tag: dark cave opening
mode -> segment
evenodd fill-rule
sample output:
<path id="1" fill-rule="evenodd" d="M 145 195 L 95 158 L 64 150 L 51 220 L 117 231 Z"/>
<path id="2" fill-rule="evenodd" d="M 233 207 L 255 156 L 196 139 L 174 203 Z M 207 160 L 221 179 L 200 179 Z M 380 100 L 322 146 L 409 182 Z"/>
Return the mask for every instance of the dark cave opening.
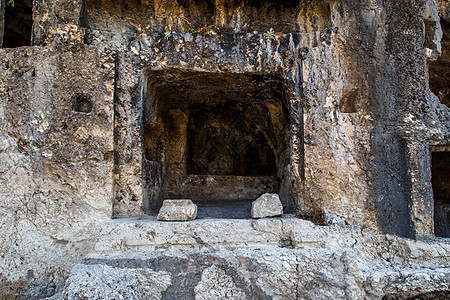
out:
<path id="1" fill-rule="evenodd" d="M 25 46 L 30 46 L 32 37 L 32 27 L 33 23 L 32 16 L 33 5 L 32 0 L 16 0 L 11 4 L 6 5 L 5 10 L 5 23 L 3 41 L 2 48 L 15 48 Z"/>
<path id="2" fill-rule="evenodd" d="M 286 166 L 289 162 L 289 125 L 283 81 L 279 75 L 274 74 L 197 72 L 174 69 L 175 70 L 153 70 L 146 73 L 147 82 L 143 110 L 143 148 L 144 156 L 143 165 L 144 195 L 147 211 L 157 212 L 164 199 L 191 199 L 196 203 L 204 203 L 209 207 L 222 204 L 228 207 L 232 201 L 240 210 L 249 208 L 246 201 L 254 200 L 265 192 L 277 193 L 280 189 Z M 235 215 L 245 215 L 237 210 Z M 225 214 L 229 217 L 229 210 Z"/>
<path id="3" fill-rule="evenodd" d="M 450 237 L 450 152 L 444 151 L 436 151 L 432 153 L 432 185 L 434 197 L 434 223 L 435 235 L 439 237 Z"/>

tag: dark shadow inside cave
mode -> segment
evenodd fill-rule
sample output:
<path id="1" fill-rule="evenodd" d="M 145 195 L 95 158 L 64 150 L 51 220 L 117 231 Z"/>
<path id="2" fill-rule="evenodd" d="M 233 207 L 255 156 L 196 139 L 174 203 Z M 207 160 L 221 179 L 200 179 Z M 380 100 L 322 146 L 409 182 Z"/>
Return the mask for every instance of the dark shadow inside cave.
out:
<path id="1" fill-rule="evenodd" d="M 233 102 L 228 102 L 210 106 L 206 106 L 201 104 L 193 105 L 190 113 L 188 129 L 187 174 L 204 175 L 227 175 L 250 176 L 268 176 L 276 174 L 276 162 L 274 145 L 270 141 L 273 132 L 270 128 L 270 117 L 269 112 L 263 104 L 248 103 L 239 105 Z"/>
<path id="2" fill-rule="evenodd" d="M 450 152 L 444 151 L 432 152 L 432 185 L 434 197 L 434 219 L 435 235 L 439 237 L 450 237 Z"/>
<path id="3" fill-rule="evenodd" d="M 443 36 L 441 41 L 442 49 L 442 55 L 435 61 L 429 63 L 429 80 L 430 90 L 436 95 L 437 95 L 441 102 L 450 108 L 450 24 L 441 18 L 441 25 L 443 32 Z"/>
<path id="4" fill-rule="evenodd" d="M 5 18 L 3 42 L 2 47 L 5 48 L 14 48 L 31 45 L 32 29 L 33 20 L 32 19 L 32 9 L 33 5 L 32 0 L 16 0 L 12 3 L 5 6 Z"/>

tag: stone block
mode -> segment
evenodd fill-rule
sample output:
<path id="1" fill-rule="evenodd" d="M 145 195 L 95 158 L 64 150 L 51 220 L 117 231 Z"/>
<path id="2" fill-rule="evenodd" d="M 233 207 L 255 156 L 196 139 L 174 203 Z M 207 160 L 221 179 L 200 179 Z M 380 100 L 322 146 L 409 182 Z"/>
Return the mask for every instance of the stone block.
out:
<path id="1" fill-rule="evenodd" d="M 252 207 L 251 212 L 252 218 L 258 218 L 271 217 L 282 216 L 283 212 L 283 207 L 278 195 L 276 194 L 265 193 L 252 203 Z"/>
<path id="2" fill-rule="evenodd" d="M 161 208 L 157 217 L 158 221 L 187 221 L 194 220 L 197 216 L 197 206 L 189 199 L 182 199 L 180 200 L 164 200 L 163 204 Z"/>

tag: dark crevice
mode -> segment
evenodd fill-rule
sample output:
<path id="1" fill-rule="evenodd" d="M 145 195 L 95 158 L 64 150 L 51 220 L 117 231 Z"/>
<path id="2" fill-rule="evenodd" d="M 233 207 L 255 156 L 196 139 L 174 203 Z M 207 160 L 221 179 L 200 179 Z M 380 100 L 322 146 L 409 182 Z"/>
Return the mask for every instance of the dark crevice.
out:
<path id="1" fill-rule="evenodd" d="M 441 237 L 450 237 L 450 152 L 432 152 L 432 185 L 434 197 L 434 219 L 435 235 Z"/>
<path id="2" fill-rule="evenodd" d="M 434 62 L 429 62 L 429 80 L 430 90 L 436 95 L 437 95 L 441 102 L 450 108 L 450 24 L 443 19 L 441 19 L 441 25 L 443 32 L 443 37 L 441 41 L 442 49 L 442 55 Z"/>
<path id="3" fill-rule="evenodd" d="M 5 23 L 3 41 L 2 48 L 15 48 L 25 46 L 30 46 L 31 44 L 32 26 L 33 22 L 32 17 L 32 0 L 15 0 L 14 5 L 7 5 L 5 9 Z"/>

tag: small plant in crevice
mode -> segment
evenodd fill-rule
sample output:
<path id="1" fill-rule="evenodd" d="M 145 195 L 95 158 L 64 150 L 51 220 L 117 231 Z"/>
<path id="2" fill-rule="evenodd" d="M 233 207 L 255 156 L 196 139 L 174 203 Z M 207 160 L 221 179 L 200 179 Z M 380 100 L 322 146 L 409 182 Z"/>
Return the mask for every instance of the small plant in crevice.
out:
<path id="1" fill-rule="evenodd" d="M 285 42 L 286 36 L 285 31 L 287 27 L 285 26 L 282 32 L 278 33 L 274 31 L 273 27 L 271 28 L 265 33 L 263 34 L 270 40 L 277 41 L 281 43 L 281 44 Z"/>
<path id="2" fill-rule="evenodd" d="M 24 288 L 24 282 L 21 280 L 16 282 L 12 282 L 4 277 L 0 272 L 0 300 L 10 300 L 19 299 L 23 292 Z"/>
<path id="3" fill-rule="evenodd" d="M 194 34 L 207 34 L 211 32 L 213 27 L 213 25 L 207 25 L 205 20 L 204 27 L 194 28 L 191 23 L 184 19 L 182 21 L 183 30 L 186 32 L 188 32 Z"/>

